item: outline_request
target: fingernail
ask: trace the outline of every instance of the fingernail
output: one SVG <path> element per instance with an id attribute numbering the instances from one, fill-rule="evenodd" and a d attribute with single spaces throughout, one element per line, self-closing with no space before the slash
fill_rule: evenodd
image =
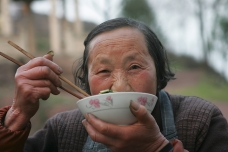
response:
<path id="1" fill-rule="evenodd" d="M 136 111 L 139 109 L 140 105 L 140 104 L 136 102 L 131 100 L 130 103 L 131 108 Z"/>
<path id="2" fill-rule="evenodd" d="M 58 67 L 58 71 L 61 73 L 59 74 L 63 73 L 63 69 L 60 67 Z"/>
<path id="3" fill-rule="evenodd" d="M 87 113 L 83 116 L 87 119 L 89 118 L 89 114 Z"/>
<path id="4" fill-rule="evenodd" d="M 53 58 L 54 54 L 54 51 L 49 51 L 47 54 L 51 55 Z"/>
<path id="5" fill-rule="evenodd" d="M 85 127 L 87 124 L 86 119 L 83 119 L 82 122 L 82 123 Z"/>

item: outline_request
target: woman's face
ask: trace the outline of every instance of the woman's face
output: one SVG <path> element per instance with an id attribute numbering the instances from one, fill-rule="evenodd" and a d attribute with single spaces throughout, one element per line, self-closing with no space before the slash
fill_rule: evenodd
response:
<path id="1" fill-rule="evenodd" d="M 128 27 L 123 27 L 111 31 L 105 32 L 95 37 L 90 43 L 89 50 L 88 73 L 88 77 L 90 88 L 91 94 L 94 95 L 99 94 L 101 90 L 111 89 L 111 90 L 119 92 L 143 92 L 147 93 L 156 94 L 157 83 L 156 78 L 156 71 L 153 59 L 150 55 L 147 48 L 144 36 L 139 30 Z"/>

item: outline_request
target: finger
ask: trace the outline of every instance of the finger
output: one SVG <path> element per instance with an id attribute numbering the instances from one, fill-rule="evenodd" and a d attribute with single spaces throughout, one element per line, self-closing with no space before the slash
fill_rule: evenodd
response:
<path id="1" fill-rule="evenodd" d="M 19 85 L 28 84 L 26 85 L 31 85 L 32 87 L 36 87 L 40 88 L 39 87 L 43 88 L 45 87 L 50 88 L 52 94 L 57 95 L 60 93 L 60 92 L 57 87 L 52 84 L 49 80 L 23 80 L 25 81 L 20 81 L 20 84 L 17 85 Z"/>
<path id="2" fill-rule="evenodd" d="M 86 114 L 85 117 L 89 124 L 91 124 L 95 130 L 96 130 L 100 133 L 106 136 L 114 138 L 119 138 L 120 136 L 123 137 L 125 133 L 124 134 L 124 130 L 122 126 L 112 125 L 114 124 L 107 123 L 101 120 L 96 118 L 96 117 L 91 114 Z"/>
<path id="3" fill-rule="evenodd" d="M 24 84 L 24 87 L 20 87 L 17 89 L 19 89 L 16 93 L 16 98 L 23 98 L 23 100 L 30 101 L 30 103 L 37 104 L 37 102 L 40 100 L 38 99 L 43 99 L 45 100 L 49 98 L 51 92 L 50 88 L 44 87 L 31 87 L 31 85 L 29 84 Z"/>
<path id="4" fill-rule="evenodd" d="M 93 141 L 102 143 L 108 146 L 110 146 L 114 143 L 116 143 L 114 139 L 108 137 L 98 132 L 85 118 L 82 122 L 88 133 Z"/>
<path id="5" fill-rule="evenodd" d="M 31 60 L 26 64 L 20 67 L 19 70 L 20 71 L 25 71 L 33 68 L 39 66 L 46 66 L 50 68 L 51 70 L 57 74 L 61 74 L 63 71 L 61 67 L 60 67 L 55 63 L 44 57 L 39 57 L 35 58 Z M 46 56 L 49 57 L 49 55 Z"/>
<path id="6" fill-rule="evenodd" d="M 46 80 L 50 80 L 52 82 L 54 86 L 59 87 L 61 86 L 61 82 L 58 76 L 58 75 L 55 74 L 49 67 L 45 66 L 38 66 L 40 67 L 36 67 L 23 72 L 15 75 L 15 79 L 19 81 L 19 79 L 23 78 L 24 80 L 24 78 L 32 80 L 39 80 L 41 79 Z"/>
<path id="7" fill-rule="evenodd" d="M 34 96 L 38 101 L 40 99 L 47 100 L 50 96 L 51 91 L 50 88 L 44 87 L 40 87 L 38 88 L 39 87 L 33 89 L 34 95 Z"/>
<path id="8" fill-rule="evenodd" d="M 155 124 L 155 120 L 153 116 L 149 113 L 145 107 L 141 105 L 137 102 L 133 101 L 131 101 L 130 107 L 131 111 L 133 114 L 137 119 L 139 123 L 146 124 L 149 122 L 154 122 Z"/>

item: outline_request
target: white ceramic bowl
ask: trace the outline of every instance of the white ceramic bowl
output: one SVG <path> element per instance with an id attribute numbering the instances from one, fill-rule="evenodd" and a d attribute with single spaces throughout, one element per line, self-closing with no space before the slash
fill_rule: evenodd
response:
<path id="1" fill-rule="evenodd" d="M 101 120 L 105 121 L 106 122 L 118 125 L 129 125 L 134 123 L 137 121 L 136 117 L 132 114 L 129 107 L 130 105 L 130 100 L 135 101 L 146 107 L 147 110 L 151 113 L 153 110 L 155 106 L 157 99 L 158 98 L 154 95 L 146 93 L 134 92 L 116 92 L 114 93 L 99 94 L 97 95 L 87 97 L 80 100 L 76 103 L 78 107 L 83 114 L 83 115 L 86 113 L 90 113 L 94 115 Z"/>

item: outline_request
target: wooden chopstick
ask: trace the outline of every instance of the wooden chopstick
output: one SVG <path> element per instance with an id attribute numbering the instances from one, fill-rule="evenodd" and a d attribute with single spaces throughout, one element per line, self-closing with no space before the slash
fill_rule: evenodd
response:
<path id="1" fill-rule="evenodd" d="M 0 55 L 11 61 L 20 66 L 24 65 L 23 64 L 23 63 L 20 62 L 5 54 L 1 52 L 0 51 Z"/>
<path id="2" fill-rule="evenodd" d="M 88 94 L 84 91 L 75 85 L 67 79 L 64 77 L 60 75 L 59 74 L 59 78 L 74 88 L 81 93 L 86 96 L 91 96 Z M 18 50 L 25 55 L 31 59 L 35 58 L 35 57 L 24 50 L 17 45 L 11 41 L 8 41 L 9 44 Z"/>
<path id="3" fill-rule="evenodd" d="M 20 62 L 5 54 L 1 52 L 0 51 L 0 55 L 11 61 L 16 64 L 20 66 L 21 66 L 24 64 Z M 58 87 L 61 88 L 63 90 L 76 97 L 79 99 L 85 98 L 83 96 L 77 93 L 75 93 L 69 90 L 62 86 Z"/>
<path id="4" fill-rule="evenodd" d="M 18 50 L 31 59 L 35 58 L 35 57 L 24 50 L 17 45 L 11 41 L 8 41 L 9 44 Z"/>

